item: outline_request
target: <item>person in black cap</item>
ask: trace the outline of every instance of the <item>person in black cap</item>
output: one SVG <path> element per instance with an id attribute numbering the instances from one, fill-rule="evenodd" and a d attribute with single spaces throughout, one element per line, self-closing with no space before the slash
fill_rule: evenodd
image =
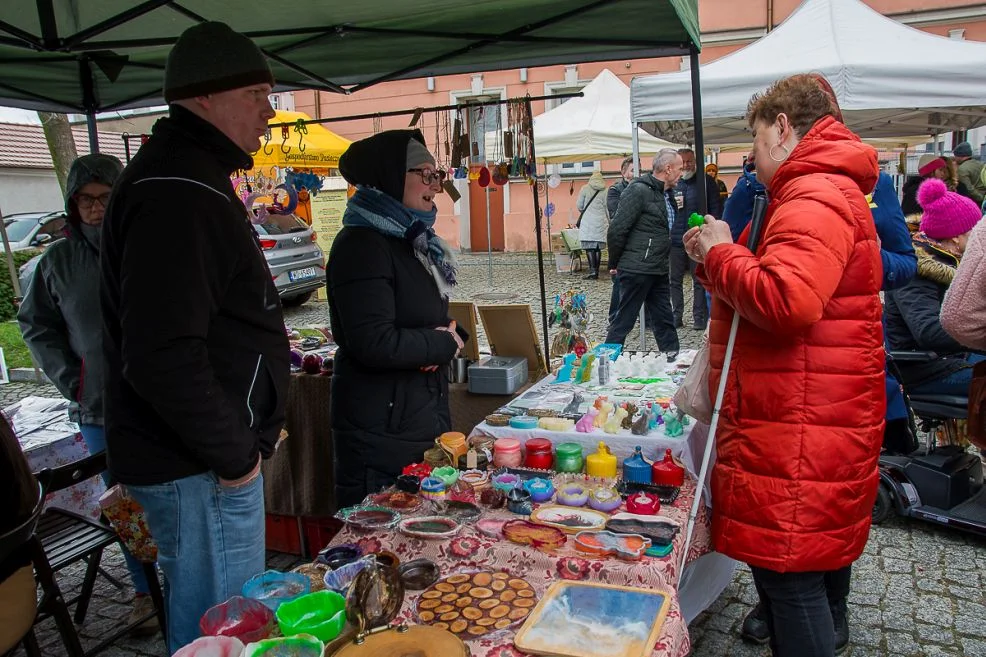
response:
<path id="1" fill-rule="evenodd" d="M 114 191 L 104 221 L 101 268 L 101 296 L 104 327 L 106 436 L 110 471 L 143 507 L 159 551 L 159 563 L 167 581 L 168 653 L 173 653 L 199 636 L 199 619 L 207 609 L 239 593 L 245 581 L 265 569 L 264 504 L 260 461 L 273 453 L 283 427 L 291 357 L 279 299 L 248 213 L 229 180 L 234 171 L 252 169 L 252 157 L 274 113 L 268 98 L 275 80 L 262 52 L 250 40 L 221 23 L 202 23 L 184 31 L 171 51 L 165 71 L 164 94 L 171 114 L 155 124 L 152 134 L 123 173 Z M 180 238 L 164 237 L 178 222 Z"/>
<path id="2" fill-rule="evenodd" d="M 386 131 L 353 143 L 340 159 L 339 168 L 343 177 L 357 188 L 343 215 L 343 227 L 333 242 L 327 265 L 328 296 L 332 330 L 337 343 L 332 384 L 332 429 L 337 504 L 341 507 L 358 503 L 368 494 L 392 484 L 405 465 L 422 460 L 424 451 L 433 445 L 436 437 L 450 429 L 447 365 L 463 346 L 463 339 L 448 316 L 448 296 L 456 281 L 455 262 L 447 245 L 433 232 L 437 211 L 434 201 L 444 179 L 418 130 Z"/>
<path id="3" fill-rule="evenodd" d="M 982 179 L 983 163 L 973 157 L 972 145 L 968 142 L 962 142 L 953 149 L 953 158 L 958 167 L 957 174 L 959 183 L 964 184 L 967 191 L 966 195 L 971 198 L 981 207 L 986 196 L 986 184 Z"/>

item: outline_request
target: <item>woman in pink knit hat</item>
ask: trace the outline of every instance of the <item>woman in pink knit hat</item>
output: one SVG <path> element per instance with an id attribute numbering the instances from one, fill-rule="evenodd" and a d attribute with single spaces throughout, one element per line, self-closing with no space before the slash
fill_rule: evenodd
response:
<path id="1" fill-rule="evenodd" d="M 930 362 L 898 363 L 908 392 L 916 392 L 967 396 L 974 363 L 984 360 L 983 356 L 972 353 L 945 331 L 939 318 L 943 300 L 965 252 L 970 233 L 982 217 L 980 209 L 969 198 L 948 190 L 944 181 L 932 178 L 922 183 L 916 196 L 922 210 L 919 232 L 913 237 L 918 260 L 917 274 L 908 285 L 885 293 L 887 340 L 892 350 L 935 352 L 938 357 Z"/>

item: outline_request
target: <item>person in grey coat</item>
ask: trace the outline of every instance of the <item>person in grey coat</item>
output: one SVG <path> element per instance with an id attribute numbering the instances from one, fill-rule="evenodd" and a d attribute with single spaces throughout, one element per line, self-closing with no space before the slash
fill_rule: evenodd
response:
<path id="1" fill-rule="evenodd" d="M 117 158 L 100 153 L 77 158 L 70 167 L 66 183 L 66 238 L 53 243 L 40 258 L 26 288 L 25 295 L 18 312 L 18 321 L 25 341 L 34 359 L 63 396 L 71 402 L 69 413 L 71 420 L 79 424 L 81 434 L 91 455 L 106 449 L 103 410 L 103 394 L 102 321 L 99 298 L 100 230 L 112 188 L 124 167 Z M 135 621 L 154 610 L 141 563 L 125 550 L 124 554 L 136 594 L 130 621 Z M 156 621 L 148 621 L 137 628 L 138 633 L 155 633 L 157 629 Z M 104 481 L 110 485 L 108 474 L 103 473 Z"/>
<path id="2" fill-rule="evenodd" d="M 675 215 L 673 190 L 682 173 L 682 158 L 674 149 L 661 149 L 654 158 L 652 171 L 632 181 L 620 196 L 616 214 L 611 221 L 607 235 L 610 271 L 616 269 L 620 288 L 620 299 L 615 319 L 608 328 L 606 342 L 622 344 L 635 322 L 642 306 L 646 307 L 647 315 L 653 318 L 652 328 L 660 350 L 667 353 L 669 362 L 675 358 L 679 350 L 679 341 L 674 325 L 670 299 L 669 260 L 671 245 L 670 231 Z"/>

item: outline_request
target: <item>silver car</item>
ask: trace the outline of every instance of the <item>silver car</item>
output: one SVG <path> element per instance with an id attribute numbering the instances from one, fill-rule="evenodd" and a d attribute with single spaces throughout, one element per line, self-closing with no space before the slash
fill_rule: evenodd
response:
<path id="1" fill-rule="evenodd" d="M 3 217 L 4 226 L 12 251 L 17 251 L 42 247 L 64 237 L 63 230 L 66 220 L 65 211 L 54 211 L 52 212 L 30 212 L 13 214 Z M 3 251 L 3 245 L 0 241 L 0 251 Z"/>
<path id="2" fill-rule="evenodd" d="M 263 223 L 255 224 L 261 246 L 283 304 L 287 306 L 296 306 L 307 302 L 317 289 L 325 285 L 325 261 L 323 252 L 316 242 L 316 233 L 303 221 L 293 214 L 285 215 L 269 214 Z"/>

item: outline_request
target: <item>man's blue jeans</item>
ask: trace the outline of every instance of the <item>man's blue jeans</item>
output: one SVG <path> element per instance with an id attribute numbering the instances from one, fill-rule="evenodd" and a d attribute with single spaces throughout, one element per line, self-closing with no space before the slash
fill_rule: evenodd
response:
<path id="1" fill-rule="evenodd" d="M 158 546 L 158 562 L 165 576 L 165 592 L 168 630 L 168 652 L 172 654 L 199 636 L 199 620 L 206 610 L 240 593 L 244 582 L 265 570 L 265 535 L 263 481 L 262 475 L 238 487 L 221 486 L 215 473 L 209 472 L 157 485 L 126 487 L 144 509 L 150 530 Z"/>
<path id="2" fill-rule="evenodd" d="M 141 562 L 130 554 L 126 547 L 121 544 L 123 556 L 136 593 L 140 595 L 149 595 L 149 586 Z M 90 454 L 95 454 L 106 450 L 106 443 L 104 427 L 100 425 L 80 424 L 80 432 Z M 107 487 L 112 485 L 108 470 L 102 473 L 101 477 Z"/>

